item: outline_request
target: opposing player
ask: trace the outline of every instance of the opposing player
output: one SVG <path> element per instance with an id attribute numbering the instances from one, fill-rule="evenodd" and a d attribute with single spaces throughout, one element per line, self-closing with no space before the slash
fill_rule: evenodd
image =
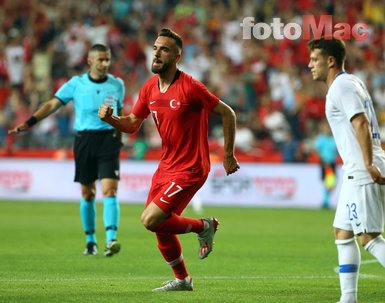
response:
<path id="1" fill-rule="evenodd" d="M 355 237 L 357 235 L 361 244 L 368 251 L 385 267 L 385 241 L 382 236 L 385 214 L 385 176 L 385 154 L 381 147 L 378 125 L 371 98 L 364 84 L 355 76 L 344 71 L 346 49 L 344 41 L 333 39 L 329 40 L 322 39 L 309 41 L 310 57 L 309 67 L 314 80 L 325 82 L 328 87 L 328 92 L 326 98 L 326 116 L 336 142 L 338 151 L 343 161 L 344 174 L 342 187 L 333 225 L 334 227 L 335 241 L 338 250 L 339 272 L 341 292 L 340 303 L 357 303 L 357 296 L 358 275 L 360 264 L 360 252 Z"/>
<path id="2" fill-rule="evenodd" d="M 197 219 L 182 217 L 181 214 L 194 195 L 205 182 L 210 168 L 208 140 L 208 118 L 210 111 L 222 116 L 225 143 L 224 168 L 228 175 L 239 170 L 239 165 L 234 155 L 235 123 L 236 118 L 232 109 L 208 91 L 204 85 L 178 69 L 177 64 L 181 57 L 182 47 L 182 38 L 170 29 L 162 29 L 159 34 L 153 46 L 153 55 L 152 72 L 157 74 L 146 82 L 139 93 L 139 97 L 130 115 L 122 117 L 112 116 L 112 109 L 106 105 L 102 105 L 99 110 L 99 117 L 121 131 L 131 133 L 137 131 L 145 118 L 151 113 L 162 140 L 162 155 L 159 166 L 153 177 L 146 205 L 141 217 L 142 224 L 149 230 L 156 233 L 159 250 L 174 272 L 175 279 L 166 283 L 153 291 L 181 291 L 193 289 L 192 279 L 188 274 L 184 260 L 180 243 L 177 235 L 192 232 L 198 234 L 199 246 L 199 258 L 203 259 L 207 257 L 212 250 L 214 237 L 218 224 L 218 220 L 214 218 Z"/>
<path id="3" fill-rule="evenodd" d="M 80 213 L 86 239 L 85 255 L 96 255 L 98 251 L 97 240 L 95 235 L 96 217 L 95 197 L 96 193 L 95 181 L 100 178 L 102 190 L 104 209 L 103 215 L 106 232 L 106 243 L 104 255 L 111 256 L 120 251 L 121 245 L 117 240 L 117 230 L 119 223 L 120 212 L 117 194 L 119 175 L 119 156 L 121 143 L 120 134 L 110 125 L 100 120 L 96 114 L 101 104 L 105 103 L 109 104 L 116 114 L 120 113 L 123 106 L 124 92 L 124 85 L 122 80 L 111 75 L 108 71 L 110 64 L 111 52 L 105 45 L 95 44 L 90 49 L 88 55 L 89 72 L 73 77 L 60 88 L 52 99 L 44 103 L 25 123 L 18 125 L 8 133 L 17 133 L 26 131 L 38 122 L 50 115 L 69 102 L 73 100 L 76 113 L 74 127 L 77 132 L 74 144 L 75 166 L 75 181 L 81 183 L 81 192 Z"/>

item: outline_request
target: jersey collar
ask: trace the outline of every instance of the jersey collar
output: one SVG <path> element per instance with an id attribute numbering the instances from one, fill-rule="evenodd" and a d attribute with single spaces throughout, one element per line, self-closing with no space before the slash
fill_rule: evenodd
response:
<path id="1" fill-rule="evenodd" d="M 181 72 L 178 68 L 177 70 L 172 81 L 168 87 L 167 90 L 180 76 Z M 158 79 L 158 88 L 160 91 L 159 81 Z"/>
<path id="2" fill-rule="evenodd" d="M 87 74 L 88 78 L 91 82 L 98 83 L 103 83 L 107 81 L 108 77 L 107 75 L 105 78 L 99 79 L 94 79 L 91 77 L 89 71 Z"/>

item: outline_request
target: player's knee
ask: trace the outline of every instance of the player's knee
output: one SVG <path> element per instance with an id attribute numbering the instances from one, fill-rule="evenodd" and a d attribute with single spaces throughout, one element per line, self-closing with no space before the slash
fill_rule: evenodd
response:
<path id="1" fill-rule="evenodd" d="M 113 197 L 117 195 L 117 181 L 112 181 L 114 182 L 106 182 L 103 184 L 102 185 L 102 193 L 104 197 Z"/>
<path id="2" fill-rule="evenodd" d="M 382 233 L 371 233 L 369 234 L 360 234 L 359 237 L 359 241 L 361 246 L 364 247 L 371 241 L 379 236 Z"/>
<path id="3" fill-rule="evenodd" d="M 351 231 L 349 231 L 337 228 L 334 228 L 334 233 L 335 239 L 349 239 L 354 237 L 354 233 Z"/>
<path id="4" fill-rule="evenodd" d="M 154 231 L 155 227 L 158 225 L 157 221 L 155 217 L 145 213 L 144 211 L 141 216 L 141 221 L 144 227 L 149 230 L 152 231 Z"/>
<path id="5" fill-rule="evenodd" d="M 96 190 L 94 184 L 86 185 L 82 184 L 81 190 L 82 194 L 82 197 L 87 201 L 93 201 L 95 198 L 96 194 Z"/>
<path id="6" fill-rule="evenodd" d="M 103 190 L 103 193 L 102 193 L 104 197 L 113 197 L 117 195 L 117 189 L 115 188 L 110 188 Z"/>
<path id="7" fill-rule="evenodd" d="M 82 197 L 87 201 L 93 201 L 95 198 L 95 192 L 93 191 L 83 191 L 82 193 Z"/>

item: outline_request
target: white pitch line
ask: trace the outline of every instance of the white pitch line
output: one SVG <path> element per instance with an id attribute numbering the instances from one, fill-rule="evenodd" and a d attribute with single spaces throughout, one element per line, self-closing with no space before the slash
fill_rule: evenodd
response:
<path id="1" fill-rule="evenodd" d="M 361 266 L 363 264 L 367 264 L 378 263 L 378 260 L 376 259 L 369 259 L 371 260 L 367 260 L 361 261 Z"/>
<path id="2" fill-rule="evenodd" d="M 123 280 L 128 281 L 132 280 L 136 281 L 145 280 L 165 280 L 170 278 L 169 276 L 165 277 L 166 276 L 128 276 L 126 277 L 117 278 L 115 277 L 95 277 L 73 278 L 57 278 L 35 279 L 11 278 L 0 278 L 0 282 L 70 282 L 93 281 L 118 281 Z M 195 280 L 274 280 L 295 279 L 299 280 L 302 279 L 306 280 L 311 279 L 334 279 L 337 277 L 334 275 L 303 275 L 305 276 L 297 275 L 284 275 L 274 276 L 261 275 L 257 276 L 195 276 L 194 277 Z"/>
<path id="3" fill-rule="evenodd" d="M 360 273 L 359 276 L 361 278 L 382 278 L 382 276 L 378 275 L 368 274 L 364 274 Z M 365 260 L 361 261 L 361 266 L 364 265 L 375 263 L 377 263 L 379 262 L 375 259 L 368 259 L 370 260 Z M 337 266 L 335 267 L 334 268 L 334 272 L 338 274 L 339 272 L 339 267 Z"/>
<path id="4" fill-rule="evenodd" d="M 0 282 L 46 282 L 71 282 L 94 281 L 127 281 L 156 280 L 166 280 L 170 278 L 169 276 L 138 276 L 128 275 L 125 277 L 96 277 L 62 278 L 51 278 L 33 279 L 25 278 L 27 279 L 19 278 L 0 278 Z M 194 280 L 286 280 L 284 279 L 309 280 L 334 279 L 338 277 L 334 275 L 268 275 L 258 275 L 254 276 L 194 276 Z M 383 276 L 367 274 L 360 274 L 360 278 L 383 278 Z M 374 259 L 373 259 L 371 260 L 365 260 L 360 263 L 362 264 L 369 264 L 378 262 Z M 338 267 L 335 267 L 333 272 L 338 273 Z"/>

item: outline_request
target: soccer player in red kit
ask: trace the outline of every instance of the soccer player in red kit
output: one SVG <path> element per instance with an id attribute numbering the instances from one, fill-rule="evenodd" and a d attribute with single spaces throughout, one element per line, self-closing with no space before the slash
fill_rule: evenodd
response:
<path id="1" fill-rule="evenodd" d="M 162 141 L 162 154 L 159 166 L 153 177 L 146 205 L 141 217 L 142 224 L 149 230 L 156 233 L 159 250 L 174 272 L 175 279 L 166 283 L 153 291 L 180 291 L 193 289 L 192 279 L 188 274 L 183 257 L 180 243 L 177 235 L 192 232 L 198 234 L 199 248 L 198 257 L 204 260 L 212 250 L 214 235 L 217 229 L 218 222 L 217 218 L 194 219 L 180 216 L 194 195 L 206 181 L 210 168 L 208 137 L 208 118 L 210 111 L 222 116 L 225 143 L 224 148 L 225 152 L 223 163 L 226 174 L 232 174 L 240 168 L 234 153 L 235 125 L 236 118 L 233 110 L 211 93 L 207 89 L 203 84 L 178 69 L 177 64 L 181 57 L 183 43 L 181 37 L 170 29 L 165 28 L 160 31 L 153 47 L 153 55 L 152 72 L 157 74 L 146 82 L 140 91 L 138 99 L 131 113 L 127 116 L 116 116 L 112 114 L 112 109 L 106 105 L 102 105 L 99 110 L 99 117 L 121 131 L 131 133 L 136 132 L 144 120 L 151 114 L 155 122 Z"/>

